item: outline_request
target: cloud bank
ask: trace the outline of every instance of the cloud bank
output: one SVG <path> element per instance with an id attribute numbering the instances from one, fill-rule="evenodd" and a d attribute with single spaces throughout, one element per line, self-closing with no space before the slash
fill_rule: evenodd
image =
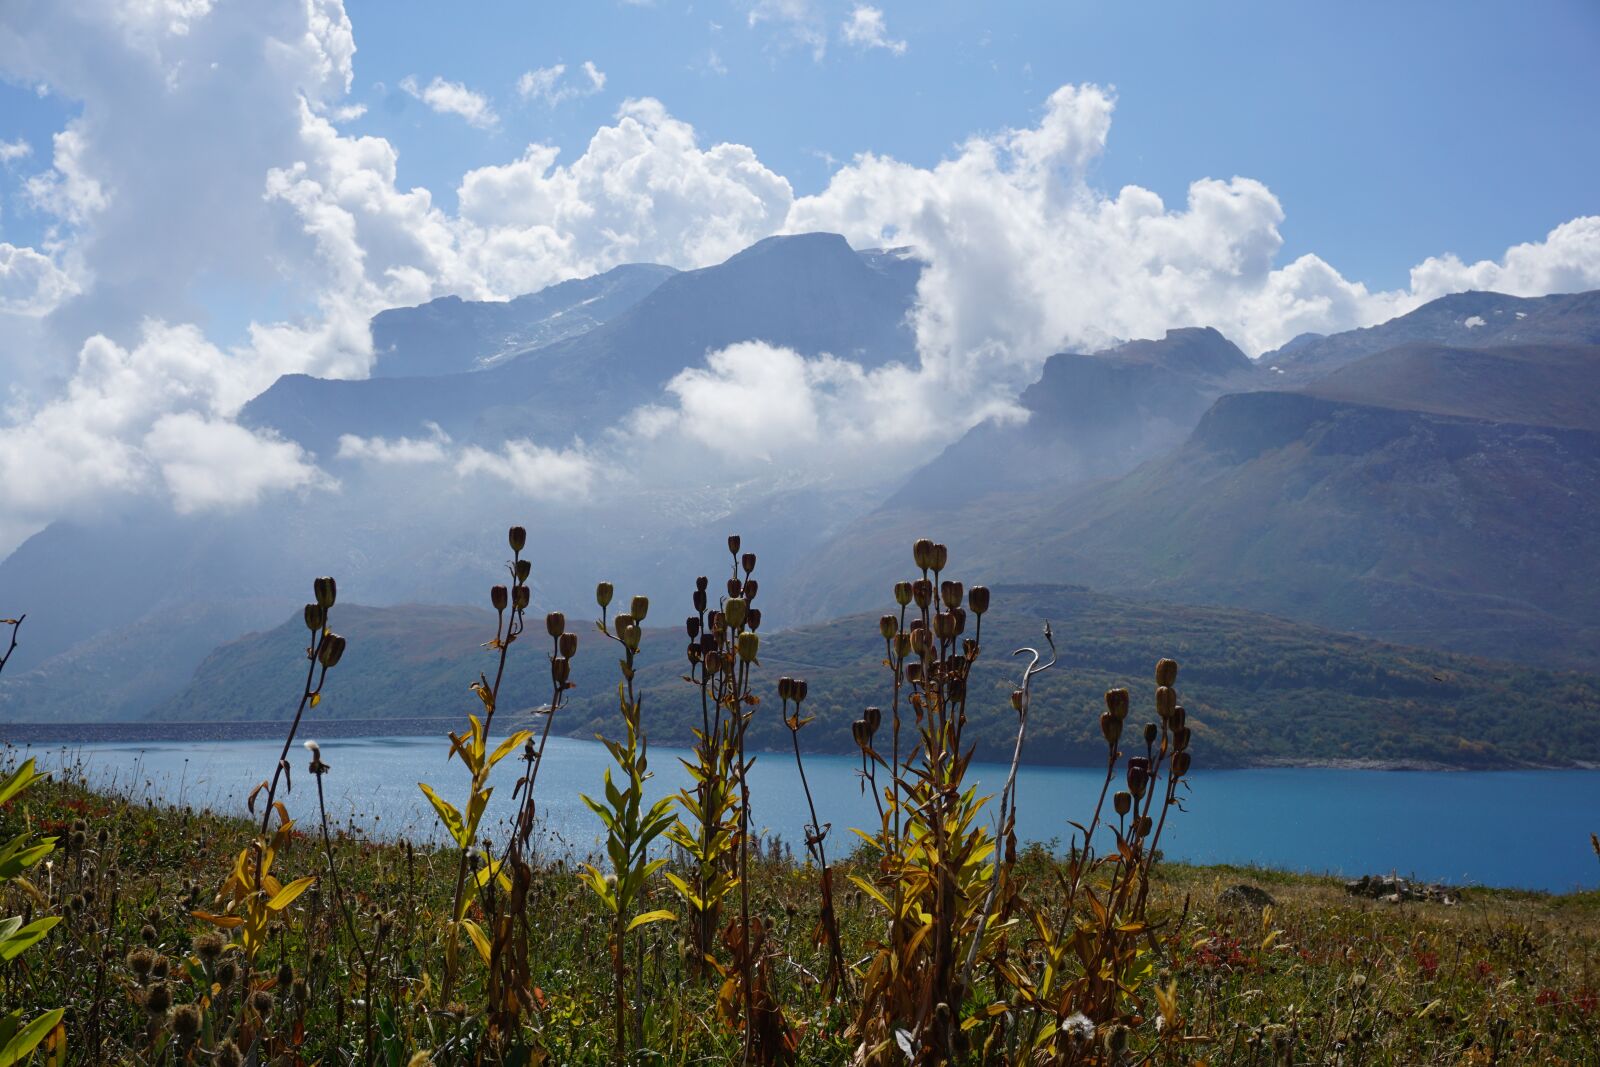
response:
<path id="1" fill-rule="evenodd" d="M 1063 86 L 1047 97 L 1035 122 L 970 138 L 932 167 L 867 152 L 839 168 L 823 191 L 802 198 L 748 146 L 714 142 L 652 98 L 626 99 L 573 158 L 542 142 L 462 175 L 450 210 L 427 188 L 400 185 L 397 150 L 385 138 L 348 133 L 355 32 L 340 0 L 224 5 L 182 0 L 136 4 L 15 0 L 0 31 L 0 75 L 76 100 L 81 110 L 44 148 L 8 141 L 0 160 L 49 229 L 35 246 L 0 242 L 0 338 L 11 355 L 0 367 L 0 497 L 7 501 L 0 552 L 40 525 L 113 496 L 160 494 L 182 511 L 239 507 L 263 497 L 339 491 L 328 464 L 426 463 L 540 494 L 564 479 L 589 491 L 634 460 L 628 450 L 742 411 L 762 413 L 764 450 L 747 458 L 754 469 L 884 455 L 892 434 L 926 435 L 927 424 L 895 425 L 912 402 L 937 406 L 945 434 L 1006 408 L 1051 352 L 1192 325 L 1214 325 L 1253 354 L 1307 331 L 1329 332 L 1379 322 L 1447 292 L 1484 287 L 1525 295 L 1600 287 L 1600 217 L 1574 219 L 1496 259 L 1469 264 L 1444 252 L 1413 267 L 1407 289 L 1374 292 L 1312 254 L 1281 264 L 1283 207 L 1266 185 L 1244 176 L 1197 176 L 1180 204 L 1137 186 L 1100 190 L 1089 173 L 1108 145 L 1116 99 L 1097 85 Z M 661 399 L 633 415 L 634 444 L 615 436 L 560 450 L 525 440 L 475 452 L 434 436 L 341 444 L 338 456 L 317 457 L 235 423 L 240 406 L 283 373 L 361 378 L 372 364 L 367 319 L 378 310 L 446 295 L 502 299 L 635 260 L 691 268 L 718 262 L 766 235 L 814 230 L 839 231 L 858 247 L 913 245 L 927 262 L 915 318 L 921 361 L 869 372 L 844 359 L 809 359 L 756 343 L 734 346 L 677 375 Z M 750 22 L 772 24 L 821 56 L 827 38 L 811 3 L 764 0 L 747 8 Z M 531 102 L 602 90 L 605 74 L 587 64 L 531 70 L 517 88 Z M 436 78 L 407 88 L 431 107 L 491 127 L 495 109 L 476 91 Z M 877 8 L 858 4 L 838 32 L 848 45 L 901 51 Z"/>

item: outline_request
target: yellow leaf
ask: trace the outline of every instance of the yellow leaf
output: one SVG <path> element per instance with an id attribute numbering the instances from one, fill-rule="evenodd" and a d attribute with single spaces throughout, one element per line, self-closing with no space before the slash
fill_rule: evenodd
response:
<path id="1" fill-rule="evenodd" d="M 467 932 L 484 963 L 489 964 L 491 955 L 491 945 L 484 931 L 472 920 L 462 919 L 461 924 Z"/>
<path id="2" fill-rule="evenodd" d="M 625 932 L 630 932 L 639 927 L 658 922 L 676 920 L 676 915 L 671 910 L 660 909 L 636 915 L 630 922 Z"/>
<path id="3" fill-rule="evenodd" d="M 282 887 L 267 903 L 268 909 L 274 911 L 282 911 L 315 882 L 317 878 L 308 876 L 293 881 Z"/>

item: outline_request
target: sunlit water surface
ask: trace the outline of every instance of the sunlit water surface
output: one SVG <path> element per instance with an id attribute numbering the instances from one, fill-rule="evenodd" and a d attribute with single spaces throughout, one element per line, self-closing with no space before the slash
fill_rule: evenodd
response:
<path id="1" fill-rule="evenodd" d="M 1600 828 L 1600 771 L 1407 772 L 1319 769 L 1195 770 L 1183 813 L 1173 813 L 1161 846 L 1169 857 L 1195 862 L 1248 864 L 1348 875 L 1395 872 L 1432 880 L 1565 891 L 1600 884 L 1600 862 L 1590 848 L 1589 833 Z M 282 741 L 234 740 L 202 742 L 104 742 L 27 748 L 44 767 L 81 772 L 91 783 L 139 798 L 244 813 L 246 795 L 274 766 Z M 466 776 L 460 763 L 446 761 L 447 744 L 438 737 L 330 738 L 321 747 L 332 770 L 324 782 L 330 821 L 380 835 L 438 839 L 436 818 L 416 783 L 426 781 L 452 802 L 461 802 Z M 599 823 L 578 797 L 599 792 L 609 753 L 595 742 L 552 737 L 537 787 L 543 847 L 582 855 L 596 847 Z M 1067 819 L 1086 820 L 1103 778 L 1095 769 L 1033 767 L 1019 772 L 1019 836 L 1028 841 L 1066 841 L 1072 832 Z M 862 794 L 858 758 L 811 755 L 805 767 L 821 821 L 833 824 L 828 843 L 837 855 L 853 846 L 850 826 L 869 827 L 877 822 L 870 796 Z M 752 773 L 753 823 L 801 849 L 807 815 L 793 756 L 761 754 Z M 306 751 L 297 745 L 291 756 L 294 790 L 284 799 L 294 818 L 309 826 L 316 818 L 316 796 Z M 651 749 L 652 789 L 660 795 L 687 782 L 676 749 Z M 502 826 L 512 806 L 511 787 L 520 769 L 509 758 L 499 770 L 488 821 Z M 970 772 L 987 790 L 998 792 L 1006 767 L 975 763 Z"/>

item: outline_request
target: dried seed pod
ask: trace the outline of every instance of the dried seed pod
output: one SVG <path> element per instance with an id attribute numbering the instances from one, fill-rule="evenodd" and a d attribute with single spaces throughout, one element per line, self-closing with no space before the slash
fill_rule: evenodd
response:
<path id="1" fill-rule="evenodd" d="M 1113 805 L 1114 809 L 1119 816 L 1126 816 L 1132 808 L 1133 795 L 1125 791 L 1117 791 L 1113 797 Z"/>
<path id="2" fill-rule="evenodd" d="M 918 628 L 911 631 L 911 638 L 912 650 L 919 655 L 926 655 L 931 648 L 932 640 L 928 630 L 924 628 Z"/>
<path id="3" fill-rule="evenodd" d="M 1010 703 L 1014 710 L 1019 713 L 1022 711 L 1026 694 L 1023 689 L 1017 688 L 1012 691 L 1010 695 Z"/>
<path id="4" fill-rule="evenodd" d="M 703 660 L 704 666 L 707 676 L 714 676 L 721 672 L 723 662 L 723 658 L 720 652 L 716 651 L 712 651 L 704 653 Z"/>
<path id="5" fill-rule="evenodd" d="M 641 628 L 636 624 L 631 623 L 625 627 L 618 627 L 618 637 L 627 648 L 633 651 L 637 651 L 640 645 L 642 637 Z"/>
<path id="6" fill-rule="evenodd" d="M 906 677 L 908 682 L 913 685 L 920 685 L 923 680 L 924 672 L 921 662 L 913 661 L 906 666 Z"/>
<path id="7" fill-rule="evenodd" d="M 336 583 L 334 578 L 327 576 L 314 579 L 314 597 L 318 605 L 326 611 L 333 606 L 336 600 Z"/>
<path id="8" fill-rule="evenodd" d="M 694 609 L 697 613 L 703 613 L 707 610 L 708 604 L 708 599 L 706 591 L 702 589 L 697 589 L 694 593 L 692 599 Z"/>
<path id="9" fill-rule="evenodd" d="M 524 559 L 518 559 L 513 565 L 513 571 L 515 578 L 518 583 L 526 583 L 531 575 L 531 561 Z"/>
<path id="10" fill-rule="evenodd" d="M 903 659 L 911 652 L 911 635 L 905 631 L 895 635 L 894 642 L 894 654 L 897 659 Z"/>
<path id="11" fill-rule="evenodd" d="M 172 1000 L 171 988 L 163 981 L 150 986 L 146 991 L 143 1005 L 150 1016 L 163 1016 L 171 1006 Z"/>
<path id="12" fill-rule="evenodd" d="M 941 612 L 935 615 L 934 626 L 935 633 L 941 641 L 953 641 L 957 632 L 956 619 L 953 613 L 947 612 Z"/>
<path id="13" fill-rule="evenodd" d="M 1164 720 L 1170 717 L 1176 705 L 1176 692 L 1168 686 L 1161 686 L 1156 689 L 1156 709 L 1158 714 Z"/>
<path id="14" fill-rule="evenodd" d="M 171 1019 L 171 1027 L 174 1034 L 185 1042 L 192 1042 L 199 1034 L 202 1027 L 202 1016 L 198 1007 L 192 1004 L 183 1004 L 175 1010 Z"/>
<path id="15" fill-rule="evenodd" d="M 1173 731 L 1173 746 L 1176 751 L 1181 752 L 1187 749 L 1189 745 L 1191 734 L 1189 728 L 1185 726 Z"/>
<path id="16" fill-rule="evenodd" d="M 1186 750 L 1181 750 L 1174 755 L 1171 766 L 1171 774 L 1174 779 L 1178 779 L 1187 774 L 1191 764 L 1191 754 Z"/>
<path id="17" fill-rule="evenodd" d="M 1158 728 L 1156 724 L 1152 723 L 1147 723 L 1143 730 L 1143 734 L 1144 740 L 1147 745 L 1153 745 L 1158 736 Z"/>
<path id="18" fill-rule="evenodd" d="M 967 684 L 965 678 L 958 675 L 948 680 L 946 691 L 947 698 L 952 703 L 958 704 L 965 701 Z"/>
<path id="19" fill-rule="evenodd" d="M 934 544 L 933 551 L 933 563 L 932 568 L 936 573 L 944 570 L 948 561 L 948 549 L 943 543 Z"/>
<path id="20" fill-rule="evenodd" d="M 320 605 L 313 603 L 307 603 L 304 609 L 304 621 L 307 628 L 313 632 L 320 630 L 325 625 L 326 615 L 324 610 Z"/>
<path id="21" fill-rule="evenodd" d="M 1186 721 L 1186 712 L 1183 706 L 1180 705 L 1174 708 L 1173 712 L 1168 721 L 1169 728 L 1175 731 L 1183 727 Z"/>
<path id="22" fill-rule="evenodd" d="M 985 586 L 979 585 L 973 587 L 968 594 L 968 606 L 974 615 L 981 616 L 988 610 L 990 602 L 990 590 Z"/>
<path id="23" fill-rule="evenodd" d="M 698 639 L 701 629 L 701 621 L 698 616 L 690 616 L 686 618 L 685 625 L 687 635 L 692 642 Z"/>
<path id="24" fill-rule="evenodd" d="M 1103 737 L 1107 740 L 1108 744 L 1114 749 L 1120 737 L 1122 730 L 1122 720 L 1108 711 L 1100 714 L 1100 725 Z"/>
<path id="25" fill-rule="evenodd" d="M 887 641 L 893 638 L 898 630 L 898 625 L 895 616 L 891 614 L 886 614 L 880 617 L 879 626 L 881 636 Z"/>
<path id="26" fill-rule="evenodd" d="M 1178 665 L 1175 660 L 1168 658 L 1163 658 L 1158 661 L 1155 670 L 1155 678 L 1157 686 L 1170 688 L 1174 686 L 1178 672 Z"/>
<path id="27" fill-rule="evenodd" d="M 1149 834 L 1152 828 L 1153 819 L 1149 816 L 1139 816 L 1134 823 L 1134 831 L 1137 836 L 1145 836 Z"/>
<path id="28" fill-rule="evenodd" d="M 564 614 L 558 611 L 547 613 L 546 622 L 547 634 L 553 638 L 557 638 L 565 632 L 566 622 Z"/>
<path id="29" fill-rule="evenodd" d="M 491 604 L 497 612 L 503 612 L 509 604 L 509 595 L 507 587 L 501 584 L 491 586 Z"/>
<path id="30" fill-rule="evenodd" d="M 912 589 L 911 582 L 907 581 L 901 581 L 896 583 L 894 590 L 894 597 L 896 602 L 899 606 L 904 607 L 910 604 L 912 597 Z"/>
<path id="31" fill-rule="evenodd" d="M 852 736 L 856 744 L 863 750 L 867 750 L 870 746 L 871 737 L 867 722 L 861 718 L 852 722 Z"/>
<path id="32" fill-rule="evenodd" d="M 579 643 L 577 634 L 569 631 L 562 634 L 557 640 L 557 651 L 562 657 L 570 659 L 575 656 Z"/>
<path id="33" fill-rule="evenodd" d="M 1109 713 L 1121 720 L 1125 718 L 1130 706 L 1130 695 L 1128 690 L 1123 687 L 1106 691 L 1105 701 Z"/>
<path id="34" fill-rule="evenodd" d="M 329 632 L 319 647 L 318 660 L 324 669 L 332 669 L 341 659 L 346 647 L 346 639 L 335 633 Z"/>
<path id="35" fill-rule="evenodd" d="M 797 705 L 804 702 L 808 693 L 808 683 L 803 679 L 795 679 L 793 682 L 793 692 L 792 697 Z"/>
<path id="36" fill-rule="evenodd" d="M 525 611 L 530 603 L 531 593 L 529 588 L 525 585 L 518 585 L 512 588 L 512 608 L 517 611 Z"/>
<path id="37" fill-rule="evenodd" d="M 649 602 L 647 597 L 640 595 L 635 595 L 630 602 L 630 613 L 636 622 L 641 623 L 645 620 L 648 612 Z"/>
<path id="38" fill-rule="evenodd" d="M 747 631 L 738 635 L 736 645 L 738 654 L 741 660 L 746 663 L 756 662 L 759 648 L 759 636 L 753 632 Z"/>
<path id="39" fill-rule="evenodd" d="M 742 589 L 742 583 L 736 578 L 730 577 L 726 583 L 727 597 L 731 598 L 740 596 Z"/>
<path id="40" fill-rule="evenodd" d="M 551 662 L 551 670 L 552 680 L 559 685 L 567 682 L 570 676 L 570 659 L 563 657 L 552 657 Z"/>
<path id="41" fill-rule="evenodd" d="M 613 599 L 614 589 L 612 583 L 603 581 L 597 584 L 596 591 L 596 603 L 603 609 L 607 608 Z"/>
<path id="42" fill-rule="evenodd" d="M 757 558 L 755 554 L 746 552 L 741 556 L 741 567 L 747 576 L 755 569 Z"/>
<path id="43" fill-rule="evenodd" d="M 760 628 L 761 620 L 761 609 L 751 607 L 747 614 L 746 624 L 748 629 L 755 630 Z"/>
<path id="44" fill-rule="evenodd" d="M 777 683 L 777 691 L 781 701 L 787 702 L 792 698 L 794 679 L 788 676 L 781 676 Z"/>
<path id="45" fill-rule="evenodd" d="M 731 554 L 736 556 L 739 554 L 741 542 L 739 535 L 730 535 L 727 540 L 728 547 Z"/>
<path id="46" fill-rule="evenodd" d="M 696 591 L 704 593 L 708 589 L 709 581 L 708 576 L 697 576 L 695 584 Z"/>
<path id="47" fill-rule="evenodd" d="M 961 582 L 948 580 L 941 582 L 940 595 L 946 608 L 953 610 L 961 604 L 964 594 L 964 588 Z"/>
<path id="48" fill-rule="evenodd" d="M 914 600 L 919 608 L 926 609 L 931 605 L 933 597 L 933 583 L 927 579 L 919 579 L 913 583 L 912 591 Z"/>
<path id="49" fill-rule="evenodd" d="M 1131 757 L 1128 761 L 1126 772 L 1126 779 L 1129 792 L 1137 799 L 1142 797 L 1149 780 L 1150 763 L 1146 757 Z"/>
<path id="50" fill-rule="evenodd" d="M 526 531 L 524 527 L 519 525 L 515 525 L 509 528 L 508 535 L 509 545 L 514 553 L 520 553 L 526 545 Z"/>
<path id="51" fill-rule="evenodd" d="M 729 627 L 736 630 L 743 626 L 746 619 L 748 604 L 743 598 L 733 597 L 724 602 L 723 610 Z"/>
<path id="52" fill-rule="evenodd" d="M 757 594 L 759 587 L 759 583 L 754 578 L 749 578 L 743 583 L 742 592 L 743 597 L 747 600 L 753 600 Z"/>
<path id="53" fill-rule="evenodd" d="M 933 559 L 934 543 L 931 539 L 923 538 L 916 541 L 913 546 L 913 557 L 915 565 L 924 572 L 933 569 Z"/>
<path id="54" fill-rule="evenodd" d="M 875 706 L 869 706 L 864 711 L 864 719 L 868 725 L 869 734 L 875 734 L 880 726 L 882 714 L 881 709 Z"/>

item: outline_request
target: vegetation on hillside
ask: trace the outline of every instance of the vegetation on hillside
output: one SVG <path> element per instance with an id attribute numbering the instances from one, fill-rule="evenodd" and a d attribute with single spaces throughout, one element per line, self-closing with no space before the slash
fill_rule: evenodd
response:
<path id="1" fill-rule="evenodd" d="M 1015 650 L 1005 692 L 977 670 L 995 656 L 994 593 L 952 578 L 945 546 L 922 539 L 873 635 L 881 701 L 863 708 L 848 727 L 878 819 L 866 827 L 806 826 L 802 853 L 751 832 L 748 777 L 756 728 L 784 730 L 803 779 L 816 699 L 805 678 L 779 675 L 764 650 L 755 557 L 731 537 L 725 585 L 697 579 L 679 647 L 678 684 L 699 700 L 689 787 L 646 807 L 653 691 L 642 684 L 650 601 L 597 586 L 598 642 L 614 653 L 616 711 L 604 730 L 615 765 L 585 800 L 603 829 L 603 851 L 590 857 L 541 856 L 533 836 L 547 736 L 570 707 L 581 640 L 559 612 L 531 625 L 526 532 L 511 528 L 509 582 L 490 587 L 495 624 L 473 689 L 479 706 L 446 741 L 466 781 L 419 783 L 449 835 L 443 848 L 369 841 L 332 827 L 321 801 L 331 767 L 311 740 L 303 765 L 293 746 L 339 684 L 347 647 L 334 579 L 318 578 L 301 620 L 306 632 L 282 754 L 249 795 L 249 821 L 97 795 L 69 780 L 18 797 L 0 787 L 0 860 L 37 834 L 59 834 L 65 846 L 40 877 L 0 886 L 6 904 L 24 911 L 5 932 L 44 945 L 0 973 L 5 1039 L 35 1041 L 51 1064 L 470 1064 L 637 1063 L 1077 1065 L 1486 1062 L 1588 1063 L 1600 1052 L 1595 973 L 1600 969 L 1600 904 L 1589 895 L 1558 899 L 1480 891 L 1469 904 L 1436 912 L 1331 898 L 1327 883 L 1252 872 L 1283 898 L 1281 909 L 1253 892 L 1224 892 L 1220 875 L 1161 863 L 1163 836 L 1183 832 L 1183 800 L 1203 724 L 1179 702 L 1177 661 L 1160 659 L 1142 697 L 1112 686 L 1088 713 L 1106 775 L 1092 811 L 1063 813 L 1064 855 L 1018 846 L 1015 777 L 1029 733 L 1046 721 L 1050 682 L 1068 667 L 1066 627 L 1044 623 L 1039 645 Z M 967 777 L 984 706 L 1005 708 L 1011 772 L 996 796 L 982 795 Z M 539 728 L 505 727 L 507 666 L 529 658 L 545 673 Z M 318 796 L 319 825 L 296 827 L 279 799 L 298 780 Z M 519 804 L 505 824 L 484 823 L 491 792 L 509 787 Z M 54 837 L 28 852 L 42 860 Z"/>
<path id="2" fill-rule="evenodd" d="M 1186 663 L 1185 697 L 1197 743 L 1208 766 L 1339 762 L 1482 768 L 1600 764 L 1600 678 L 1376 642 L 1242 610 L 1154 604 L 1066 586 L 996 586 L 985 626 L 992 646 L 1007 650 L 1036 641 L 1040 619 L 1055 622 L 1060 659 L 1039 683 L 1040 706 L 1022 755 L 1026 762 L 1091 764 L 1099 759 L 1098 693 L 1139 684 L 1148 676 L 1148 649 L 1159 645 Z M 344 660 L 340 685 L 319 714 L 355 718 L 426 714 L 455 706 L 472 676 L 491 614 L 466 607 L 410 606 L 386 609 L 342 607 L 349 628 L 363 635 Z M 763 636 L 762 659 L 770 676 L 801 675 L 809 682 L 807 747 L 816 752 L 853 753 L 851 724 L 879 689 L 878 615 L 860 615 Z M 195 721 L 282 718 L 291 714 L 299 620 L 222 647 L 201 667 L 188 691 L 161 711 L 163 718 Z M 684 683 L 684 637 L 648 627 L 638 655 L 638 685 L 650 707 L 650 736 L 655 742 L 688 748 L 700 723 L 699 692 Z M 983 760 L 1010 758 L 1010 668 L 995 657 L 974 664 L 972 682 L 985 699 L 973 701 L 968 736 Z M 615 712 L 613 683 L 604 657 L 575 659 L 565 713 L 554 728 L 564 735 L 587 738 L 611 728 Z M 513 711 L 523 711 L 548 699 L 543 663 L 513 656 L 503 685 Z M 752 722 L 747 742 L 754 751 L 788 751 L 790 733 L 775 715 Z"/>

